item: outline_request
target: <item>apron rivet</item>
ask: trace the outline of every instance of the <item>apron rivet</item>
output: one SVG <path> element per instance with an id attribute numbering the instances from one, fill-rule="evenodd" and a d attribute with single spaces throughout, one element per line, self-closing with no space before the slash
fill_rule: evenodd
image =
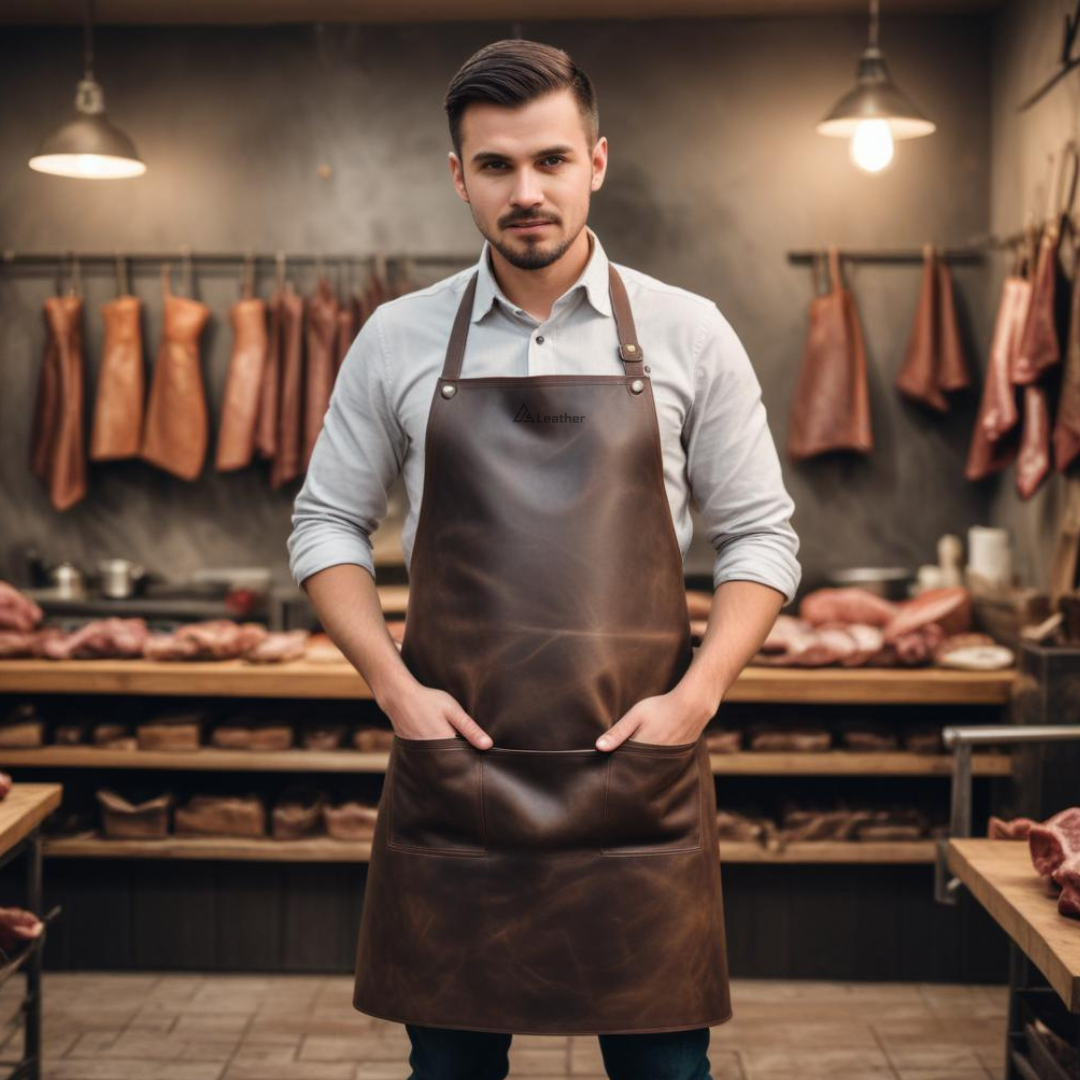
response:
<path id="1" fill-rule="evenodd" d="M 626 347 L 626 351 L 630 353 L 636 352 L 636 346 L 632 344 L 628 344 Z"/>
<path id="2" fill-rule="evenodd" d="M 454 396 L 456 392 L 456 387 L 451 384 L 446 384 L 442 386 L 441 391 L 443 397 L 448 399 Z"/>
<path id="3" fill-rule="evenodd" d="M 644 382 L 639 379 L 635 379 L 630 384 L 630 389 L 632 393 L 639 394 L 644 390 Z"/>

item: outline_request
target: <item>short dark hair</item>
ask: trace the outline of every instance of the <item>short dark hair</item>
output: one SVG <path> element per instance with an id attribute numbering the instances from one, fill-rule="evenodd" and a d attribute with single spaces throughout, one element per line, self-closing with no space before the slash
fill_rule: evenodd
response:
<path id="1" fill-rule="evenodd" d="M 598 107 L 595 90 L 588 76 L 564 50 L 534 41 L 518 39 L 505 39 L 488 44 L 476 52 L 463 64 L 450 83 L 444 102 L 455 152 L 461 157 L 461 122 L 466 107 L 471 103 L 486 102 L 511 107 L 525 104 L 551 91 L 569 88 L 576 99 L 583 121 L 590 150 L 595 146 L 599 132 Z"/>

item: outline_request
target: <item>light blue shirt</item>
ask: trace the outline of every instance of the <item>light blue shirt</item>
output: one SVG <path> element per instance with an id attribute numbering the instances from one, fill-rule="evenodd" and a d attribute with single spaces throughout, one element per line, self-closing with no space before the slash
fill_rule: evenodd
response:
<path id="1" fill-rule="evenodd" d="M 408 507 L 401 537 L 405 564 L 410 565 L 423 486 L 426 423 L 459 301 L 474 270 L 479 272 L 461 377 L 612 374 L 624 373 L 608 289 L 608 258 L 591 228 L 592 252 L 580 279 L 555 302 L 547 319 L 540 321 L 511 303 L 499 288 L 491 268 L 487 241 L 477 265 L 379 306 L 366 321 L 342 363 L 302 489 L 296 497 L 288 546 L 290 570 L 296 582 L 335 564 L 358 564 L 376 575 L 370 538 L 386 514 L 389 490 L 402 471 Z M 772 586 L 792 601 L 800 583 L 799 540 L 790 522 L 795 506 L 785 487 L 758 380 L 741 341 L 712 300 L 615 263 L 624 282 L 653 387 L 662 446 L 666 493 L 684 561 L 693 535 L 692 496 L 714 551 L 713 586 L 729 580 L 749 580 Z"/>

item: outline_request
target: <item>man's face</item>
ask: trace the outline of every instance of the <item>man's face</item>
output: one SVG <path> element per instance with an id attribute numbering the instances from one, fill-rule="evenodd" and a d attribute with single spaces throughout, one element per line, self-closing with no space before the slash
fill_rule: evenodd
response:
<path id="1" fill-rule="evenodd" d="M 510 264 L 521 269 L 540 269 L 558 260 L 579 234 L 587 219 L 591 193 L 601 187 L 606 169 L 607 143 L 602 137 L 590 152 L 582 117 L 571 90 L 556 90 L 524 105 L 513 108 L 486 103 L 471 103 L 463 114 L 461 128 L 462 158 L 451 152 L 450 163 L 457 194 L 468 203 L 479 231 Z"/>

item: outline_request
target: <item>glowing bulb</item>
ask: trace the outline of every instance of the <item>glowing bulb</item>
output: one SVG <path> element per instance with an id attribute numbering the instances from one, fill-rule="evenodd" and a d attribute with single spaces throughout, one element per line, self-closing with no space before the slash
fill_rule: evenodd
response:
<path id="1" fill-rule="evenodd" d="M 78 153 L 56 153 L 36 156 L 30 159 L 29 166 L 37 171 L 63 176 L 88 179 L 107 179 L 132 177 L 141 175 L 146 172 L 146 167 L 141 161 L 109 155 Z"/>
<path id="2" fill-rule="evenodd" d="M 876 119 L 863 121 L 859 123 L 852 138 L 850 148 L 851 158 L 858 167 L 870 173 L 880 172 L 890 164 L 894 155 L 894 141 L 888 120 Z"/>

